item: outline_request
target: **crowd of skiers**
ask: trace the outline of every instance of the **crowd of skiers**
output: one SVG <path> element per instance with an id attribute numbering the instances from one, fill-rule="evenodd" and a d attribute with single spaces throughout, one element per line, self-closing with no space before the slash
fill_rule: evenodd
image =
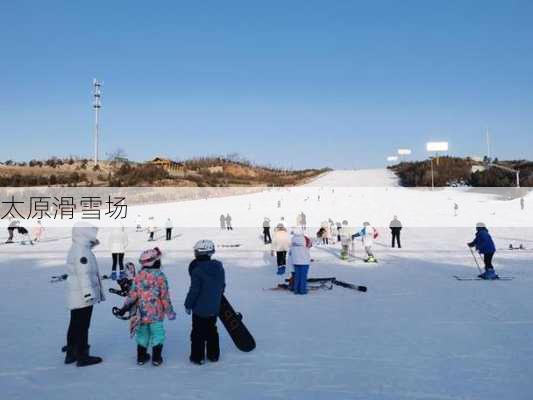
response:
<path id="1" fill-rule="evenodd" d="M 103 358 L 90 355 L 88 338 L 93 306 L 105 300 L 102 278 L 92 249 L 99 244 L 97 237 L 97 228 L 81 221 L 72 228 L 72 244 L 67 257 L 67 303 L 70 310 L 70 321 L 67 332 L 67 343 L 64 348 L 66 365 L 74 363 L 80 367 L 101 363 Z M 133 276 L 121 278 L 130 280 L 129 289 L 123 306 L 115 310 L 116 315 L 120 317 L 130 313 L 130 333 L 135 336 L 137 344 L 137 364 L 142 365 L 151 359 L 153 365 L 158 366 L 163 362 L 162 353 L 166 335 L 163 322 L 165 317 L 172 321 L 177 317 L 170 298 L 168 281 L 162 269 L 162 252 L 156 247 L 142 252 L 139 258 L 141 270 Z M 206 359 L 212 362 L 218 361 L 220 350 L 216 322 L 225 285 L 225 275 L 222 263 L 211 258 L 215 251 L 215 244 L 209 240 L 201 240 L 194 247 L 194 260 L 189 264 L 190 286 L 184 304 L 185 312 L 192 316 L 191 344 L 190 361 L 196 364 L 203 364 Z M 121 234 L 123 230 L 119 229 L 110 236 L 110 242 L 128 245 Z M 112 251 L 123 251 L 125 247 L 114 247 Z M 151 358 L 148 349 L 152 349 Z"/>

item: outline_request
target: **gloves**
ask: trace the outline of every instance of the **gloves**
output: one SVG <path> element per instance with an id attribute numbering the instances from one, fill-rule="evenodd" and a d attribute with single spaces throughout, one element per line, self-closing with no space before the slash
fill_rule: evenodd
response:
<path id="1" fill-rule="evenodd" d="M 171 311 L 168 315 L 168 319 L 171 320 L 175 320 L 176 318 L 176 313 L 172 311 L 172 313 Z"/>
<path id="2" fill-rule="evenodd" d="M 85 303 L 90 304 L 92 304 L 94 301 L 94 297 L 93 299 L 92 294 L 89 293 L 84 295 L 84 299 Z"/>
<path id="3" fill-rule="evenodd" d="M 191 315 L 192 311 L 191 309 L 186 308 L 185 311 L 188 315 Z"/>
<path id="4" fill-rule="evenodd" d="M 123 316 L 125 315 L 126 310 L 123 306 L 123 308 L 113 307 L 112 312 L 114 315 Z"/>

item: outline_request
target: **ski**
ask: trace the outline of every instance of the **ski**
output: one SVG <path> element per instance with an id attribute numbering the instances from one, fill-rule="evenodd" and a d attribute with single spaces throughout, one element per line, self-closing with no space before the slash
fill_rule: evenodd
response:
<path id="1" fill-rule="evenodd" d="M 330 281 L 324 281 L 317 285 L 308 285 L 308 291 L 325 290 L 332 290 L 333 288 L 333 283 Z M 264 289 L 264 290 L 279 291 L 291 291 L 289 284 L 285 283 L 281 283 L 276 286 L 277 287 Z"/>
<path id="2" fill-rule="evenodd" d="M 349 289 L 356 290 L 361 292 L 365 292 L 369 289 L 366 286 L 358 285 L 353 284 L 342 281 L 337 280 L 335 277 L 326 277 L 322 278 L 308 278 L 307 282 L 311 283 L 316 282 L 330 282 L 335 285 Z M 285 279 L 286 282 L 289 282 L 289 279 Z"/>
<path id="3" fill-rule="evenodd" d="M 465 277 L 454 275 L 454 279 L 455 278 L 460 281 L 509 281 L 514 279 L 514 277 L 502 276 L 501 276 L 497 279 L 485 279 L 477 277 L 470 277 L 472 276 Z"/>
<path id="4" fill-rule="evenodd" d="M 356 285 L 335 279 L 333 282 L 335 285 L 354 290 L 362 292 L 367 292 L 367 290 L 368 290 L 366 286 L 358 285 Z"/>

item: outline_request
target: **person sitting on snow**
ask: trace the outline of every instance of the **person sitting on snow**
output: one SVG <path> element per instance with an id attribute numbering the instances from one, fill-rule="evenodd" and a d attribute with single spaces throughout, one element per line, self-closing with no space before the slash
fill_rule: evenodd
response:
<path id="1" fill-rule="evenodd" d="M 493 257 L 496 250 L 495 245 L 491 236 L 485 224 L 481 222 L 476 224 L 476 232 L 475 237 L 473 241 L 467 244 L 470 248 L 475 247 L 478 252 L 483 255 L 484 262 L 485 266 L 485 272 L 479 275 L 480 278 L 485 279 L 499 279 L 498 275 L 496 274 L 493 267 L 492 262 Z"/>
<path id="2" fill-rule="evenodd" d="M 376 237 L 377 239 L 377 233 L 376 229 L 371 226 L 369 222 L 364 222 L 363 227 L 360 231 L 352 235 L 352 240 L 360 236 L 362 240 L 362 244 L 367 255 L 365 262 L 377 262 L 377 260 L 374 256 L 372 249 L 373 242 Z"/>

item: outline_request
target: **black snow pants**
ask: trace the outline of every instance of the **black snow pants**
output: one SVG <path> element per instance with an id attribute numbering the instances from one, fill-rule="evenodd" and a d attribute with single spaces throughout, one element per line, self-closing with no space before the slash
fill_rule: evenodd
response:
<path id="1" fill-rule="evenodd" d="M 492 261 L 494 254 L 495 253 L 486 253 L 482 256 L 484 256 L 484 259 L 485 269 L 493 269 Z"/>
<path id="2" fill-rule="evenodd" d="M 270 228 L 268 227 L 264 227 L 263 229 L 264 243 L 267 244 L 271 243 L 272 241 L 270 232 Z"/>
<path id="3" fill-rule="evenodd" d="M 124 270 L 123 259 L 124 261 L 124 253 L 112 253 L 112 260 L 113 262 L 112 267 L 112 271 L 116 271 L 117 261 L 121 272 L 122 271 Z"/>
<path id="4" fill-rule="evenodd" d="M 392 246 L 394 249 L 396 241 L 398 248 L 401 248 L 400 235 L 401 229 L 403 228 L 399 228 L 393 227 L 395 228 L 391 228 L 392 238 Z"/>
<path id="5" fill-rule="evenodd" d="M 204 360 L 207 352 L 207 358 L 211 361 L 218 361 L 220 353 L 219 341 L 219 337 L 216 324 L 217 316 L 203 317 L 193 314 L 192 317 L 191 346 L 190 360 L 196 362 L 201 362 Z"/>
<path id="6" fill-rule="evenodd" d="M 90 325 L 93 308 L 92 306 L 76 309 L 70 311 L 70 321 L 67 334 L 67 346 L 75 352 L 75 354 L 83 354 L 84 350 L 88 347 L 88 333 Z"/>
<path id="7" fill-rule="evenodd" d="M 278 251 L 276 252 L 277 258 L 277 265 L 278 267 L 282 266 L 286 266 L 287 262 L 286 260 L 287 256 L 287 251 Z"/>

